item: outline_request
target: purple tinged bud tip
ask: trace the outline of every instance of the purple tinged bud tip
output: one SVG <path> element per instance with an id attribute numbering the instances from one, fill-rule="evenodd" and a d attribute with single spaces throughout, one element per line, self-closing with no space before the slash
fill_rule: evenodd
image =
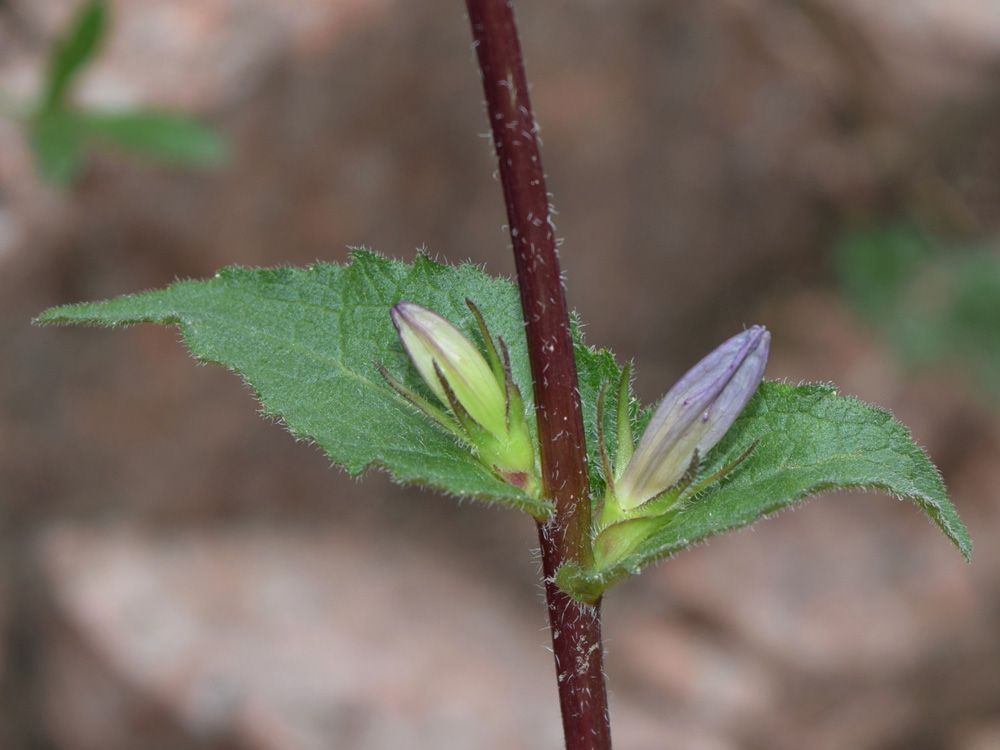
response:
<path id="1" fill-rule="evenodd" d="M 746 406 L 761 382 L 769 353 L 770 333 L 762 326 L 754 326 L 723 343 L 685 374 L 666 395 L 651 420 L 622 476 L 615 484 L 615 493 L 619 506 L 624 510 L 634 509 L 668 489 L 681 479 L 693 459 L 696 449 L 702 457 L 722 438 Z"/>

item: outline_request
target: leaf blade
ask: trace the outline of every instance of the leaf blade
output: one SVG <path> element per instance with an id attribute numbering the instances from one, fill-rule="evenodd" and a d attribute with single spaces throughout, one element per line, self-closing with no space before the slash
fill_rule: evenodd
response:
<path id="1" fill-rule="evenodd" d="M 475 323 L 464 301 L 470 295 L 509 346 L 525 347 L 517 291 L 505 280 L 493 279 L 472 266 L 447 267 L 421 257 L 411 266 L 358 250 L 347 267 L 321 263 L 307 270 L 280 269 L 259 271 L 228 268 L 206 282 L 180 282 L 165 289 L 99 303 L 56 308 L 37 318 L 39 323 L 79 323 L 116 326 L 140 323 L 177 324 L 196 358 L 220 364 L 239 373 L 255 389 L 267 415 L 280 419 L 295 436 L 317 442 L 335 462 L 356 476 L 372 468 L 388 470 L 400 483 L 426 485 L 447 493 L 517 507 L 541 518 L 550 512 L 550 506 L 497 479 L 449 435 L 387 386 L 371 361 L 376 358 L 413 390 L 425 390 L 399 342 L 388 312 L 391 305 L 405 298 L 437 310 L 468 332 Z M 523 385 L 531 384 L 524 355 L 514 367 L 514 379 Z"/>
<path id="2" fill-rule="evenodd" d="M 941 477 L 922 449 L 914 443 L 907 429 L 887 412 L 838 394 L 832 385 L 795 386 L 765 382 L 736 423 L 707 458 L 701 474 L 710 475 L 739 456 L 756 441 L 760 441 L 753 454 L 728 477 L 707 490 L 673 518 L 641 519 L 625 522 L 649 535 L 635 550 L 607 569 L 592 571 L 566 569 L 560 582 L 581 597 L 592 598 L 617 580 L 721 532 L 739 529 L 808 497 L 830 490 L 874 489 L 912 501 L 922 509 L 968 560 L 973 548 L 967 530 L 947 496 Z"/>

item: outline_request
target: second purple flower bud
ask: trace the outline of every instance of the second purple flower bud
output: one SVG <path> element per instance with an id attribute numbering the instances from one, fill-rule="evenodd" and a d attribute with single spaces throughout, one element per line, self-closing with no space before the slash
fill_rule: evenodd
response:
<path id="1" fill-rule="evenodd" d="M 633 454 L 618 452 L 621 463 L 627 462 L 624 468 L 618 467 L 609 484 L 602 526 L 633 514 L 636 509 L 676 488 L 698 459 L 706 454 L 726 433 L 755 393 L 762 379 L 769 352 L 770 333 L 762 326 L 754 326 L 723 343 L 686 373 L 668 392 L 654 414 Z"/>

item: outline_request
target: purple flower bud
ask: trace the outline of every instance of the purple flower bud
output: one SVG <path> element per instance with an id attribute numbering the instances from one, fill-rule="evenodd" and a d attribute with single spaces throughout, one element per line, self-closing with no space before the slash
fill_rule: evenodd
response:
<path id="1" fill-rule="evenodd" d="M 726 341 L 697 364 L 674 385 L 658 407 L 626 469 L 615 484 L 615 499 L 620 509 L 626 511 L 636 508 L 667 490 L 681 479 L 694 458 L 695 450 L 702 457 L 722 438 L 750 400 L 761 382 L 769 351 L 770 333 L 762 326 L 755 326 Z"/>

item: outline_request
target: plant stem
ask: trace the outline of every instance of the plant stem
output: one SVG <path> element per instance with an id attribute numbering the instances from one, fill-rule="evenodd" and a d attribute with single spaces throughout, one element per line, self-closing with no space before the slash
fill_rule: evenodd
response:
<path id="1" fill-rule="evenodd" d="M 545 586 L 567 750 L 611 750 L 600 628 L 600 601 L 591 607 L 574 601 L 554 584 L 555 573 L 566 562 L 590 565 L 590 497 L 585 436 L 568 311 L 556 249 L 555 238 L 522 57 L 511 0 L 466 0 L 480 67 L 512 239 L 532 373 L 539 435 L 543 490 L 557 508 L 551 521 L 538 525 Z"/>

